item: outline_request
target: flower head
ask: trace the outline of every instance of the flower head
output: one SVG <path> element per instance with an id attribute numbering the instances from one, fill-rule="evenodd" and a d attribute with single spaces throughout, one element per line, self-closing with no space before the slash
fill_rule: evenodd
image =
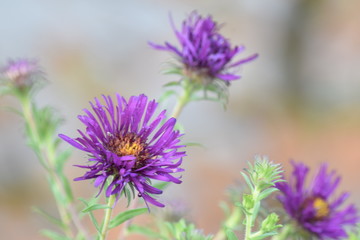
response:
<path id="1" fill-rule="evenodd" d="M 199 81 L 203 84 L 209 84 L 215 79 L 223 80 L 228 85 L 233 80 L 239 79 L 240 76 L 230 72 L 229 70 L 240 65 L 251 61 L 257 57 L 257 54 L 252 55 L 244 59 L 232 62 L 235 56 L 244 50 L 243 46 L 238 46 L 232 47 L 228 39 L 227 39 L 219 33 L 220 27 L 212 18 L 211 16 L 203 17 L 194 11 L 190 15 L 183 23 L 180 31 L 176 29 L 172 21 L 171 22 L 173 29 L 180 44 L 180 49 L 167 42 L 163 45 L 159 45 L 152 43 L 148 43 L 155 49 L 168 51 L 175 54 L 183 65 L 183 74 L 195 81 Z"/>
<path id="2" fill-rule="evenodd" d="M 88 153 L 89 161 L 87 165 L 79 165 L 77 166 L 88 170 L 83 176 L 74 180 L 81 180 L 94 179 L 94 185 L 100 188 L 99 194 L 106 184 L 107 180 L 112 180 L 106 188 L 106 197 L 115 194 L 119 196 L 126 186 L 138 191 L 138 196 L 143 197 L 145 201 L 160 207 L 165 206 L 154 198 L 151 194 L 162 194 L 161 190 L 151 186 L 151 179 L 168 182 L 181 183 L 178 177 L 171 175 L 184 170 L 179 167 L 186 152 L 178 150 L 183 146 L 179 145 L 181 134 L 174 130 L 176 119 L 170 118 L 165 123 L 165 110 L 153 117 L 158 105 L 155 100 L 149 101 L 145 95 L 131 97 L 128 102 L 118 94 L 115 102 L 109 97 L 102 96 L 106 104 L 101 103 L 97 98 L 91 105 L 93 113 L 85 109 L 85 115 L 78 115 L 79 120 L 87 127 L 85 132 L 79 130 L 80 137 L 74 139 L 61 134 L 61 138 L 77 148 Z"/>
<path id="3" fill-rule="evenodd" d="M 9 81 L 10 84 L 16 88 L 21 90 L 31 88 L 34 83 L 34 79 L 35 77 L 40 75 L 41 73 L 40 69 L 36 61 L 32 60 L 24 59 L 21 59 L 17 60 L 9 60 L 7 65 L 0 70 L 1 74 L 5 78 Z"/>
<path id="4" fill-rule="evenodd" d="M 309 168 L 302 163 L 298 163 L 292 162 L 294 169 L 289 183 L 281 182 L 276 184 L 277 188 L 284 194 L 278 197 L 280 201 L 283 205 L 286 211 L 298 224 L 301 227 L 309 233 L 321 239 L 339 239 L 347 236 L 344 226 L 354 226 L 359 220 L 356 209 L 354 205 L 349 205 L 343 209 L 338 209 L 348 197 L 349 193 L 342 193 L 337 199 L 333 199 L 332 197 L 340 181 L 340 177 L 333 171 L 328 173 L 326 164 L 321 165 L 320 170 L 308 188 L 304 187 Z"/>

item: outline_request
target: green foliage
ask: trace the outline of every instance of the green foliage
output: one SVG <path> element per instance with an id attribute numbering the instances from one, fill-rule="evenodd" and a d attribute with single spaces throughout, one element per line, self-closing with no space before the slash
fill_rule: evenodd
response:
<path id="1" fill-rule="evenodd" d="M 353 231 L 348 233 L 348 240 L 360 240 L 360 224 L 358 224 L 356 229 L 354 230 L 353 228 Z"/>
<path id="2" fill-rule="evenodd" d="M 137 208 L 139 209 L 134 209 L 128 210 L 119 214 L 111 220 L 109 224 L 109 228 L 113 228 L 134 217 L 142 214 L 146 212 L 148 212 L 148 208 Z"/>
<path id="3" fill-rule="evenodd" d="M 211 235 L 205 236 L 200 230 L 196 229 L 194 225 L 190 223 L 187 223 L 183 218 L 177 222 L 173 222 L 159 221 L 158 224 L 158 230 L 156 231 L 150 228 L 133 225 L 128 228 L 128 233 L 136 233 L 141 234 L 153 239 L 170 240 L 168 239 L 185 240 L 210 240 L 213 238 Z"/>
<path id="4" fill-rule="evenodd" d="M 50 230 L 44 229 L 45 230 L 41 230 L 41 234 L 46 237 L 53 240 L 74 240 L 70 238 L 69 238 L 58 233 Z"/>
<path id="5" fill-rule="evenodd" d="M 277 190 L 275 187 L 275 183 L 284 181 L 281 175 L 283 171 L 281 168 L 280 164 L 275 164 L 271 162 L 265 157 L 256 157 L 254 165 L 249 162 L 249 168 L 243 170 L 245 171 L 241 173 L 250 190 L 250 194 L 243 194 L 243 198 L 241 207 L 245 215 L 244 225 L 246 226 L 245 233 L 245 240 L 259 240 L 277 234 L 275 230 L 283 225 L 277 225 L 279 218 L 276 213 L 271 213 L 263 220 L 259 231 L 252 233 L 251 229 L 255 224 L 261 205 L 261 201 Z"/>

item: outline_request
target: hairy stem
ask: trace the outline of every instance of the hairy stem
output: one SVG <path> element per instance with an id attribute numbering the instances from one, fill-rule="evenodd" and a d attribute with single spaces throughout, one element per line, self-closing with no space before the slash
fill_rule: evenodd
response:
<path id="1" fill-rule="evenodd" d="M 23 111 L 23 115 L 25 122 L 27 126 L 27 130 L 30 137 L 34 144 L 31 146 L 37 155 L 40 162 L 47 172 L 48 177 L 52 183 L 53 181 L 60 192 L 62 196 L 67 196 L 64 185 L 62 181 L 58 175 L 55 170 L 55 161 L 56 157 L 55 148 L 54 144 L 43 142 L 40 138 L 39 130 L 38 125 L 35 118 L 34 109 L 30 98 L 28 96 L 20 98 Z M 89 239 L 87 232 L 83 226 L 74 208 L 71 203 L 68 203 L 66 207 L 63 202 L 61 202 L 55 197 L 56 202 L 59 214 L 63 224 L 63 230 L 67 237 L 74 238 L 74 235 L 71 229 L 71 222 L 73 222 L 79 232 L 83 233 L 86 239 Z"/>
<path id="2" fill-rule="evenodd" d="M 185 81 L 184 79 L 184 86 L 182 94 L 178 99 L 177 103 L 174 108 L 172 115 L 172 117 L 177 118 L 178 118 L 181 113 L 183 109 L 187 104 L 190 100 L 194 89 L 193 88 L 192 83 L 191 85 L 190 80 L 186 79 Z"/>
<path id="3" fill-rule="evenodd" d="M 114 203 L 115 203 L 116 196 L 113 194 L 114 195 L 110 195 L 107 206 L 110 207 L 105 210 L 105 215 L 102 227 L 101 232 L 100 240 L 105 240 L 107 235 L 108 227 L 111 217 Z"/>

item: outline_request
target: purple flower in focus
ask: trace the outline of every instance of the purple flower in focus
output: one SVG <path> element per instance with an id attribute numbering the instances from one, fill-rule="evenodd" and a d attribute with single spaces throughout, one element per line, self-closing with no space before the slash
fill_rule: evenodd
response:
<path id="1" fill-rule="evenodd" d="M 259 55 L 255 54 L 249 57 L 236 61 L 232 61 L 236 55 L 245 50 L 243 46 L 237 47 L 239 46 L 232 47 L 228 39 L 227 39 L 219 33 L 220 27 L 212 18 L 211 16 L 203 17 L 194 11 L 190 15 L 183 23 L 180 31 L 176 29 L 172 21 L 171 20 L 172 27 L 181 46 L 178 48 L 167 42 L 163 45 L 158 45 L 153 43 L 149 43 L 154 49 L 168 51 L 173 53 L 179 58 L 180 62 L 184 65 L 183 74 L 195 81 L 200 81 L 204 84 L 209 84 L 215 79 L 221 79 L 228 85 L 233 80 L 239 79 L 241 77 L 229 71 L 231 69 L 251 61 Z"/>
<path id="2" fill-rule="evenodd" d="M 24 59 L 21 59 L 17 60 L 9 60 L 7 65 L 1 69 L 1 73 L 6 79 L 10 80 L 10 83 L 14 86 L 20 89 L 22 89 L 33 86 L 34 81 L 34 77 L 42 73 L 41 72 L 38 65 L 36 61 L 32 60 Z"/>
<path id="3" fill-rule="evenodd" d="M 149 101 L 145 95 L 131 97 L 128 102 L 118 94 L 116 100 L 103 96 L 105 104 L 101 103 L 96 97 L 91 105 L 93 113 L 84 108 L 85 115 L 78 115 L 79 120 L 87 127 L 85 132 L 78 130 L 80 137 L 73 139 L 62 134 L 58 135 L 73 146 L 88 153 L 89 161 L 87 165 L 79 165 L 77 166 L 88 170 L 83 176 L 74 180 L 81 180 L 94 179 L 94 185 L 100 188 L 99 194 L 104 187 L 107 179 L 112 179 L 106 190 L 106 197 L 115 194 L 119 197 L 125 186 L 138 190 L 138 196 L 143 197 L 145 201 L 160 207 L 165 206 L 150 195 L 155 194 L 162 194 L 161 190 L 151 186 L 151 179 L 168 182 L 181 183 L 178 177 L 171 175 L 184 170 L 179 167 L 186 152 L 178 150 L 185 146 L 179 145 L 181 134 L 173 129 L 176 121 L 173 117 L 165 121 L 165 110 L 156 116 L 154 114 L 157 108 L 158 104 L 155 100 Z"/>
<path id="4" fill-rule="evenodd" d="M 335 199 L 332 197 L 340 181 L 340 177 L 336 175 L 335 171 L 328 173 L 326 164 L 322 164 L 318 173 L 308 188 L 304 186 L 306 178 L 309 168 L 302 163 L 291 162 L 294 168 L 290 181 L 277 183 L 276 187 L 284 194 L 278 197 L 280 201 L 283 205 L 287 213 L 304 229 L 309 233 L 321 239 L 340 239 L 347 236 L 345 229 L 346 226 L 354 226 L 359 220 L 356 209 L 354 205 L 349 205 L 345 208 L 339 209 L 340 205 L 348 198 L 349 194 L 345 192 Z"/>

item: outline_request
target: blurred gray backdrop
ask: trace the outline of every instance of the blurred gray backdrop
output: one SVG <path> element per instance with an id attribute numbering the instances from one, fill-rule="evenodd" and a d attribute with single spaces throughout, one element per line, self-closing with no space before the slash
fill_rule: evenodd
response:
<path id="1" fill-rule="evenodd" d="M 169 81 L 177 80 L 176 76 L 161 75 L 171 57 L 168 53 L 155 51 L 146 44 L 148 40 L 161 44 L 164 40 L 176 42 L 169 21 L 170 12 L 177 26 L 193 9 L 204 15 L 210 14 L 220 23 L 225 23 L 221 31 L 235 45 L 246 45 L 244 57 L 256 52 L 260 55 L 257 60 L 239 69 L 243 77 L 230 86 L 230 102 L 226 112 L 220 104 L 210 102 L 196 102 L 186 107 L 179 120 L 185 128 L 184 142 L 200 142 L 205 148 L 187 148 L 188 156 L 184 161 L 183 184 L 170 187 L 162 197 L 162 202 L 180 200 L 190 209 L 189 216 L 207 233 L 214 233 L 220 225 L 223 214 L 218 206 L 220 201 L 226 199 L 225 188 L 242 179 L 239 173 L 255 155 L 267 155 L 273 161 L 282 162 L 287 170 L 290 159 L 301 160 L 315 168 L 326 161 L 344 177 L 340 189 L 351 191 L 351 201 L 360 204 L 360 192 L 357 185 L 360 179 L 358 172 L 360 165 L 360 16 L 358 12 L 360 2 L 355 0 L 200 0 L 196 1 L 154 0 L 125 1 L 121 0 L 96 1 L 82 0 L 16 0 L 0 2 L 0 63 L 5 64 L 8 59 L 24 57 L 38 59 L 50 84 L 35 98 L 40 106 L 51 104 L 65 120 L 59 132 L 76 137 L 76 129 L 82 127 L 77 117 L 93 98 L 105 94 L 113 95 L 117 92 L 126 97 L 145 93 L 151 98 L 158 98 L 163 91 L 161 86 Z M 41 168 L 33 152 L 26 146 L 23 123 L 18 116 L 6 110 L 8 106 L 18 108 L 18 103 L 11 97 L 0 97 L 0 230 L 2 239 L 44 239 L 39 234 L 39 230 L 50 226 L 44 219 L 31 211 L 33 205 L 57 214 Z M 81 175 L 83 171 L 72 166 L 87 161 L 82 152 L 74 150 L 66 171 L 70 179 Z M 72 182 L 76 197 L 90 196 L 94 190 L 90 182 Z M 170 111 L 173 104 L 170 100 L 168 106 Z"/>

